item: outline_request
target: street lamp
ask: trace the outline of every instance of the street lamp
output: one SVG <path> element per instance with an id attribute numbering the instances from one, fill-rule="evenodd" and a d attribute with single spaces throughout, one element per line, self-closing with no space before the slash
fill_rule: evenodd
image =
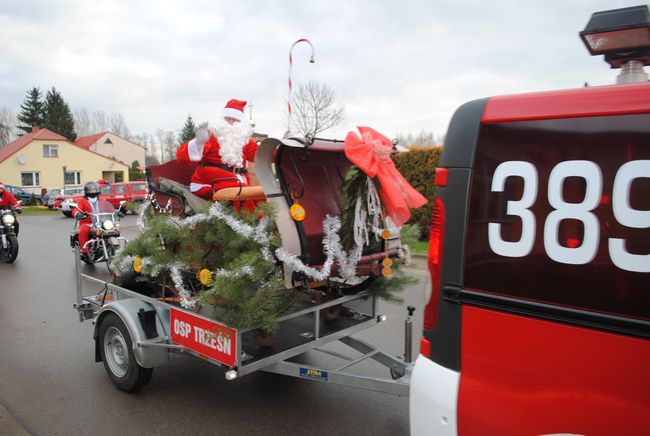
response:
<path id="1" fill-rule="evenodd" d="M 314 48 L 312 44 L 309 40 L 305 38 L 301 38 L 294 42 L 291 47 L 289 53 L 289 73 L 288 84 L 289 88 L 288 93 L 288 126 L 286 134 L 285 132 L 285 137 L 289 137 L 291 132 L 292 110 L 291 106 L 292 96 L 292 84 L 291 73 L 293 61 L 292 58 L 292 50 L 298 43 L 305 42 L 311 47 L 311 55 L 309 61 L 311 63 L 315 63 L 314 52 Z"/>
<path id="2" fill-rule="evenodd" d="M 621 68 L 621 72 L 617 78 L 618 84 L 644 82 L 649 79 L 642 67 L 650 64 L 650 11 L 647 5 L 643 5 L 593 13 L 584 30 L 580 32 L 580 36 L 591 55 L 603 55 L 606 62 L 610 64 L 611 68 Z"/>

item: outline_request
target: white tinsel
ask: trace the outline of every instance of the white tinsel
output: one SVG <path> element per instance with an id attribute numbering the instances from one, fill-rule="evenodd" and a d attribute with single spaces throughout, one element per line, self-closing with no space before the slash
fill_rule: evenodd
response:
<path id="1" fill-rule="evenodd" d="M 191 300 L 191 293 L 184 286 L 182 275 L 182 271 L 190 269 L 186 265 L 177 262 L 167 267 L 170 272 L 170 276 L 178 292 L 180 299 L 180 303 L 183 308 L 190 309 L 194 308 L 196 304 L 195 300 Z"/>
<path id="2" fill-rule="evenodd" d="M 382 208 L 380 198 L 375 186 L 370 177 L 367 177 L 366 184 L 367 182 L 367 212 L 371 219 L 371 227 L 377 237 L 377 229 L 380 229 L 381 225 L 382 217 Z"/>
<path id="3" fill-rule="evenodd" d="M 339 275 L 343 278 L 349 280 L 356 278 L 356 268 L 359 258 L 353 251 L 348 255 L 342 247 L 338 233 L 341 226 L 340 218 L 327 216 L 323 223 L 324 232 L 323 243 L 324 251 L 326 255 L 326 259 L 321 269 L 317 269 L 306 265 L 294 254 L 290 253 L 283 248 L 278 248 L 275 252 L 277 258 L 296 271 L 302 272 L 314 280 L 324 280 L 330 276 L 332 266 L 336 260 L 339 266 Z"/>
<path id="4" fill-rule="evenodd" d="M 132 266 L 133 262 L 137 257 L 132 255 L 127 255 L 118 260 L 119 256 L 114 257 L 112 261 L 112 265 L 114 269 L 121 272 L 128 271 Z"/>
<path id="5" fill-rule="evenodd" d="M 244 276 L 250 276 L 254 273 L 252 267 L 247 265 L 242 267 L 235 270 L 230 271 L 223 269 L 218 269 L 213 272 L 215 277 L 238 278 Z"/>
<path id="6" fill-rule="evenodd" d="M 365 223 L 367 215 L 362 205 L 358 201 L 357 205 L 358 213 L 355 225 L 355 247 L 349 253 L 344 250 L 341 243 L 339 233 L 342 224 L 338 217 L 327 216 L 323 223 L 324 234 L 323 239 L 323 247 L 326 258 L 321 269 L 307 266 L 295 255 L 282 248 L 275 249 L 275 259 L 270 249 L 271 237 L 267 230 L 269 219 L 265 217 L 255 226 L 250 225 L 242 221 L 235 216 L 221 203 L 213 203 L 206 213 L 202 213 L 182 219 L 177 217 L 170 217 L 179 227 L 188 226 L 193 229 L 197 224 L 215 218 L 224 222 L 239 235 L 247 239 L 252 239 L 260 245 L 264 259 L 274 263 L 276 258 L 295 271 L 300 272 L 315 280 L 324 280 L 331 276 L 333 264 L 337 263 L 339 267 L 339 276 L 345 280 L 357 280 L 356 271 L 357 264 L 361 256 L 363 246 L 368 242 L 367 230 L 363 231 L 360 225 L 357 233 L 357 224 Z M 165 266 L 152 264 L 149 259 L 142 258 L 143 268 L 148 267 L 152 268 L 155 276 L 160 270 L 168 269 L 181 299 L 181 305 L 186 308 L 193 308 L 196 303 L 191 299 L 191 293 L 184 286 L 181 272 L 190 268 L 180 263 Z M 213 272 L 215 277 L 238 277 L 252 274 L 252 268 L 248 265 L 237 270 L 231 271 L 220 269 Z M 119 264 L 119 269 L 131 268 L 135 256 L 126 256 Z M 410 261 L 410 252 L 406 246 L 399 252 L 399 257 Z M 380 216 L 374 208 L 376 199 L 368 202 L 372 217 Z M 392 232 L 395 226 L 387 220 L 387 226 Z M 369 187 L 369 198 L 373 196 Z"/>

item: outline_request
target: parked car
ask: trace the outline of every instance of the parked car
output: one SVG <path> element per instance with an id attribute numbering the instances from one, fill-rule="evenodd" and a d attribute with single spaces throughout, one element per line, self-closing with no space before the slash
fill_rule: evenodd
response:
<path id="1" fill-rule="evenodd" d="M 76 187 L 74 188 L 63 188 L 55 200 L 53 207 L 54 209 L 58 209 L 62 211 L 64 216 L 71 217 L 71 212 L 74 207 L 76 207 L 76 198 L 83 195 L 83 187 Z"/>
<path id="2" fill-rule="evenodd" d="M 138 181 L 134 182 L 124 182 L 101 185 L 100 190 L 100 199 L 109 201 L 115 208 L 119 208 L 121 202 L 126 202 L 127 213 L 128 212 L 136 213 L 138 204 L 142 203 L 145 199 L 147 187 L 145 181 Z"/>
<path id="3" fill-rule="evenodd" d="M 42 201 L 43 199 L 43 204 L 47 206 L 49 209 L 53 209 L 55 203 L 58 196 L 61 194 L 62 188 L 55 188 L 48 190 L 46 194 L 43 196 Z"/>
<path id="4" fill-rule="evenodd" d="M 16 186 L 6 185 L 6 189 L 13 194 L 16 199 L 21 200 L 23 205 L 31 205 L 31 200 L 33 194 L 35 199 L 36 205 L 42 205 L 43 203 L 42 199 L 40 194 L 34 194 L 26 191 Z"/>

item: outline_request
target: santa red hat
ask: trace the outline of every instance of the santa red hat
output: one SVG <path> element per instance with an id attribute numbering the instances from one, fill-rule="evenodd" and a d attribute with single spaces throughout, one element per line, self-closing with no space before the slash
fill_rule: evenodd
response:
<path id="1" fill-rule="evenodd" d="M 2 190 L 6 189 L 6 188 L 3 182 L 0 182 L 0 189 L 4 189 Z"/>
<path id="2" fill-rule="evenodd" d="M 247 103 L 246 101 L 237 100 L 232 98 L 226 105 L 223 110 L 223 117 L 228 117 L 233 118 L 240 121 L 244 118 L 244 108 Z"/>

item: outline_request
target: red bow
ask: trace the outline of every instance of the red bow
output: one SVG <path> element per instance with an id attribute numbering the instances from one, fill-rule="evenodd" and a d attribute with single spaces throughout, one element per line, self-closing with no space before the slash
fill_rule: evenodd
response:
<path id="1" fill-rule="evenodd" d="M 345 140 L 345 153 L 348 159 L 370 177 L 377 177 L 380 185 L 379 193 L 388 214 L 396 225 L 400 226 L 411 218 L 410 208 L 418 208 L 426 203 L 427 199 L 414 189 L 398 171 L 390 157 L 393 147 L 392 141 L 369 127 L 358 127 L 361 138 L 354 132 L 348 133 Z"/>

